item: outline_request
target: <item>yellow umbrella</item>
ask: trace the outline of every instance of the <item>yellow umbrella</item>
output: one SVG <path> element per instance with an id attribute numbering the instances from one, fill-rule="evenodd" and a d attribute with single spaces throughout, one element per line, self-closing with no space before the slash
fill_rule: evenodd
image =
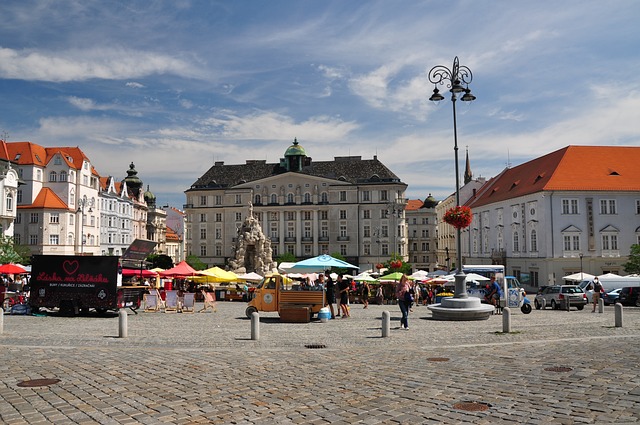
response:
<path id="1" fill-rule="evenodd" d="M 234 282 L 239 280 L 238 276 L 234 272 L 226 271 L 216 266 L 213 267 L 205 270 L 199 271 L 198 270 L 197 274 L 213 279 L 206 279 L 207 282 Z"/>

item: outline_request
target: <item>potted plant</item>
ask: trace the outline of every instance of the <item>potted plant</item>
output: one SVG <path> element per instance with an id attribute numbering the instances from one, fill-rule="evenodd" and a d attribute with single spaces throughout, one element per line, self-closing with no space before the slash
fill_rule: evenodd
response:
<path id="1" fill-rule="evenodd" d="M 458 229 L 462 229 L 467 227 L 471 224 L 472 220 L 472 214 L 471 209 L 467 206 L 458 206 L 448 209 L 443 217 L 444 221 L 449 224 Z"/>

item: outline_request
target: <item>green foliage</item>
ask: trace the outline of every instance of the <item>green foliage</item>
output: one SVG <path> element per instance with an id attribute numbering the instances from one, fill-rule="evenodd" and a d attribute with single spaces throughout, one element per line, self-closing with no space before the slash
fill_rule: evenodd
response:
<path id="1" fill-rule="evenodd" d="M 294 254 L 287 252 L 286 252 L 278 256 L 276 260 L 278 264 L 281 264 L 283 262 L 296 262 L 296 258 Z"/>
<path id="2" fill-rule="evenodd" d="M 392 254 L 388 261 L 383 263 L 384 267 L 388 269 L 386 273 L 399 272 L 410 275 L 412 267 L 410 263 L 406 263 L 400 255 L 396 254 Z M 401 261 L 402 263 L 401 267 L 391 267 L 391 264 L 396 261 Z"/>
<path id="3" fill-rule="evenodd" d="M 30 251 L 24 252 L 24 250 L 19 250 L 26 255 L 24 257 L 16 251 L 16 247 L 14 244 L 13 238 L 4 235 L 0 235 L 0 264 L 13 263 L 18 263 L 25 264 L 29 262 L 30 256 Z"/>
<path id="4" fill-rule="evenodd" d="M 150 254 L 146 260 L 151 264 L 151 268 L 161 268 L 166 270 L 174 267 L 174 264 L 172 258 L 164 254 Z"/>
<path id="5" fill-rule="evenodd" d="M 200 260 L 200 258 L 194 255 L 188 255 L 186 259 L 187 264 L 188 264 L 193 268 L 198 271 L 199 270 L 204 270 L 208 268 L 206 264 Z"/>
<path id="6" fill-rule="evenodd" d="M 640 274 L 640 244 L 633 244 L 630 248 L 629 261 L 623 264 L 624 269 L 626 273 L 633 274 Z"/>

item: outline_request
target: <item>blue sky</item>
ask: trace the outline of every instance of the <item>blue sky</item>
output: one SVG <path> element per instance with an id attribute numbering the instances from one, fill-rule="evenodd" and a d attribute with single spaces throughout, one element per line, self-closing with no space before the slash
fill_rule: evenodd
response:
<path id="1" fill-rule="evenodd" d="M 461 165 L 468 147 L 474 176 L 493 177 L 508 165 L 514 166 L 569 145 L 638 145 L 640 102 L 640 32 L 637 25 L 640 3 L 636 1 L 406 1 L 331 1 L 311 0 L 231 1 L 3 0 L 0 4 L 0 134 L 10 141 L 29 141 L 46 146 L 80 146 L 103 176 L 124 177 L 132 160 L 142 179 L 156 195 L 159 204 L 180 207 L 185 203 L 184 191 L 217 160 L 233 165 L 251 158 L 277 162 L 295 137 L 314 160 L 331 160 L 334 156 L 357 155 L 370 159 L 375 155 L 409 185 L 407 197 L 424 199 L 430 193 L 441 200 L 455 190 L 452 109 L 448 100 L 437 105 L 427 101 L 433 89 L 427 73 L 435 64 L 450 67 L 455 56 L 474 73 L 471 88 L 478 99 L 470 104 L 458 103 L 458 135 Z"/>

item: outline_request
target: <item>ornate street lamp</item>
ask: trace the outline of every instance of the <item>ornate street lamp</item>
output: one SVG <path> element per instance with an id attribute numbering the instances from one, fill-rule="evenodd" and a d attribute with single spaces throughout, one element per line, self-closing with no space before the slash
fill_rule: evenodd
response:
<path id="1" fill-rule="evenodd" d="M 88 199 L 86 195 L 82 195 L 84 196 L 78 200 L 78 208 L 76 212 L 81 214 L 81 255 L 84 251 L 84 246 L 86 242 L 84 232 L 85 210 L 86 207 L 88 213 L 92 213 L 95 205 L 95 200 L 92 198 Z"/>
<path id="2" fill-rule="evenodd" d="M 475 297 L 469 297 L 466 288 L 466 276 L 462 269 L 462 256 L 461 227 L 456 226 L 456 244 L 457 248 L 456 257 L 455 293 L 453 298 L 446 298 L 439 304 L 429 306 L 434 319 L 445 320 L 486 320 L 494 310 L 493 306 L 481 304 L 480 299 Z M 429 72 L 429 81 L 435 85 L 430 101 L 438 102 L 445 99 L 443 95 L 439 93 L 438 85 L 443 85 L 450 90 L 453 109 L 453 119 L 455 170 L 456 186 L 455 190 L 456 202 L 456 207 L 460 207 L 460 187 L 457 132 L 456 103 L 458 99 L 467 102 L 477 99 L 471 92 L 469 85 L 473 78 L 471 70 L 465 66 L 460 66 L 458 57 L 454 57 L 452 69 L 440 65 L 433 67 Z"/>
<path id="3" fill-rule="evenodd" d="M 456 206 L 460 206 L 460 187 L 457 132 L 456 102 L 459 96 L 461 101 L 474 101 L 476 98 L 471 92 L 468 86 L 471 82 L 473 78 L 471 70 L 468 67 L 459 65 L 458 57 L 456 56 L 451 69 L 441 65 L 436 66 L 431 69 L 429 73 L 429 79 L 435 86 L 433 93 L 429 100 L 437 102 L 444 100 L 444 96 L 440 95 L 437 85 L 446 85 L 451 93 L 451 99 L 453 107 L 454 154 L 455 158 L 455 170 L 456 186 L 455 190 L 456 202 Z M 456 245 L 457 249 L 456 254 L 456 263 L 457 273 L 455 276 L 455 298 L 467 298 L 468 296 L 466 289 L 465 275 L 462 269 L 461 234 L 461 228 L 456 227 Z"/>

